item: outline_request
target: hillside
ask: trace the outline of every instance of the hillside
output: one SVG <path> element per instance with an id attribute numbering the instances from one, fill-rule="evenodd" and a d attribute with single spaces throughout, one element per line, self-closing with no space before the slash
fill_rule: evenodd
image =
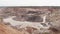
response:
<path id="1" fill-rule="evenodd" d="M 4 24 L 0 24 L 0 30 L 3 30 L 7 32 L 6 33 L 7 34 L 11 31 L 11 33 L 9 34 L 60 34 L 60 8 L 56 7 L 38 7 L 40 8 L 36 7 L 35 8 L 33 7 L 28 7 L 30 8 L 24 7 L 26 8 L 22 7 L 9 7 L 11 8 L 6 7 L 4 8 L 0 8 L 0 22 L 1 22 Z M 1 34 L 3 34 L 6 32 L 3 32 L 1 31 Z M 4 30 L 4 29 L 5 29 L 6 30 Z"/>

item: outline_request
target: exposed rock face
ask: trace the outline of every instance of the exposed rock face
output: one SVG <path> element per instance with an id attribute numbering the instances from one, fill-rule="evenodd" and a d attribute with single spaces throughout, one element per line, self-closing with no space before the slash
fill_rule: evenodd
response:
<path id="1" fill-rule="evenodd" d="M 19 30 L 17 31 L 21 31 L 25 33 L 25 34 L 57 34 L 55 33 L 59 34 L 60 30 L 60 22 L 59 24 L 60 20 L 60 8 L 55 8 L 51 7 L 47 8 L 41 8 L 43 7 L 39 8 L 19 8 L 15 7 L 17 8 L 0 8 L 0 17 L 2 17 L 1 21 L 3 19 L 4 24 L 9 26 L 13 28 Z M 59 32 L 56 32 L 57 31 Z M 52 32 L 53 33 L 51 33 L 51 32 Z"/>

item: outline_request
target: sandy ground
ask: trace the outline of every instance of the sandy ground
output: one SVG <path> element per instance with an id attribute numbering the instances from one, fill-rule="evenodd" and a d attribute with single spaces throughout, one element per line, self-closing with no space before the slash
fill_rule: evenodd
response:
<path id="1" fill-rule="evenodd" d="M 10 27 L 1 23 L 0 24 L 0 34 L 23 34 L 23 33 Z"/>

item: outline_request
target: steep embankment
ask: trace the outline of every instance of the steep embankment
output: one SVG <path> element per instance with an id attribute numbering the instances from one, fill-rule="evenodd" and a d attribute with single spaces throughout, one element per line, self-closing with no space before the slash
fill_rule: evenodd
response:
<path id="1" fill-rule="evenodd" d="M 0 24 L 0 34 L 23 34 L 23 33 L 12 28 L 1 23 Z"/>

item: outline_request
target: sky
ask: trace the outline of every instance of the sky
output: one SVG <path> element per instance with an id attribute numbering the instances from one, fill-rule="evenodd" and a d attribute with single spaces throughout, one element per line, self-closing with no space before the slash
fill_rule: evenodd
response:
<path id="1" fill-rule="evenodd" d="M 0 6 L 60 6 L 60 0 L 0 0 Z"/>

